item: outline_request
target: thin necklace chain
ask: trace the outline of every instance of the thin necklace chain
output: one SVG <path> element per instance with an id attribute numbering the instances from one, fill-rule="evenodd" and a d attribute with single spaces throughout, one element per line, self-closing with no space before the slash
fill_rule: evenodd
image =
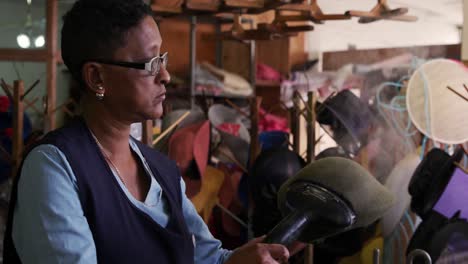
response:
<path id="1" fill-rule="evenodd" d="M 106 151 L 102 145 L 101 145 L 99 141 L 93 133 L 91 133 L 94 139 L 98 146 L 105 158 L 113 168 L 116 171 L 117 175 L 125 186 L 127 187 L 125 182 L 121 176 L 121 174 L 119 170 L 115 164 L 112 161 L 108 155 Z"/>
<path id="2" fill-rule="evenodd" d="M 115 165 L 107 154 L 107 153 L 104 147 L 102 146 L 97 138 L 92 131 L 90 131 L 92 136 L 105 158 L 113 168 L 116 172 L 117 175 L 126 188 L 128 189 L 125 182 L 121 176 L 121 174 L 119 170 L 116 165 Z M 162 198 L 162 194 L 163 192 L 161 188 L 158 199 L 155 204 L 147 204 L 148 206 L 153 207 L 157 206 L 161 200 Z"/>

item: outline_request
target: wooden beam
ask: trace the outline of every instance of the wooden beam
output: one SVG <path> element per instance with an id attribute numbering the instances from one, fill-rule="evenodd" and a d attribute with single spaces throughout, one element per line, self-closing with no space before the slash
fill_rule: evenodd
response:
<path id="1" fill-rule="evenodd" d="M 0 61 L 12 61 L 35 62 L 43 62 L 47 61 L 48 55 L 46 49 L 31 49 L 9 48 L 0 48 Z M 56 62 L 60 64 L 64 62 L 63 61 L 60 55 L 60 52 L 57 51 Z"/>
<path id="2" fill-rule="evenodd" d="M 47 57 L 47 53 L 45 49 L 25 49 L 5 48 L 0 48 L 0 61 L 29 61 L 33 62 L 42 61 L 46 61 Z"/>
<path id="3" fill-rule="evenodd" d="M 47 0 L 47 4 L 46 37 L 46 47 L 47 55 L 46 59 L 47 67 L 47 74 L 46 81 L 47 95 L 48 99 L 46 124 L 45 130 L 46 132 L 54 129 L 56 125 L 55 119 L 55 115 L 49 115 L 50 111 L 55 108 L 56 102 L 56 88 L 57 66 L 56 62 L 57 60 L 57 41 L 58 5 L 57 0 Z"/>

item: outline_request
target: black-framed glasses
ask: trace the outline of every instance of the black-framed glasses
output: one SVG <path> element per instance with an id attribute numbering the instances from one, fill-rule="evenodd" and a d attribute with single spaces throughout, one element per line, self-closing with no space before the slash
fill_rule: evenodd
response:
<path id="1" fill-rule="evenodd" d="M 145 63 L 127 62 L 120 61 L 104 60 L 97 59 L 92 61 L 96 62 L 111 65 L 124 67 L 137 69 L 146 70 L 149 74 L 154 76 L 158 75 L 162 65 L 165 69 L 167 67 L 168 59 L 168 52 L 165 52 L 165 53 L 159 56 L 154 57 L 150 61 Z"/>

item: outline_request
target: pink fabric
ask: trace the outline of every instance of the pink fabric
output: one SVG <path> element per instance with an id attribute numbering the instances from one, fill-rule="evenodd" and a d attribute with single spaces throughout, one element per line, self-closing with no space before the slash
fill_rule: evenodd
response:
<path id="1" fill-rule="evenodd" d="M 258 124 L 260 133 L 266 131 L 278 131 L 289 132 L 288 122 L 286 118 L 281 117 L 268 113 L 262 108 L 260 108 L 259 113 L 259 122 Z"/>
<path id="2" fill-rule="evenodd" d="M 238 137 L 239 136 L 240 124 L 234 123 L 223 123 L 219 125 L 218 124 L 217 128 L 222 131 Z"/>
<path id="3" fill-rule="evenodd" d="M 281 80 L 281 75 L 278 71 L 267 65 L 262 63 L 257 63 L 256 68 L 256 77 L 258 80 L 262 80 L 280 82 Z"/>

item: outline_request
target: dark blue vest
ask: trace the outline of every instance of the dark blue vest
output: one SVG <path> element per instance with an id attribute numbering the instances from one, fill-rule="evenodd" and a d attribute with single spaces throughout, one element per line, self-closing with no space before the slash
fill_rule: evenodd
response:
<path id="1" fill-rule="evenodd" d="M 194 251 L 192 237 L 187 228 L 182 210 L 182 195 L 180 185 L 180 175 L 175 163 L 156 151 L 138 142 L 137 143 L 156 179 L 161 186 L 170 207 L 170 218 L 167 228 L 162 227 L 149 216 L 133 205 L 120 187 L 82 119 L 78 119 L 69 125 L 48 134 L 39 144 L 52 144 L 56 146 L 65 154 L 77 179 L 79 198 L 95 242 L 98 263 L 152 263 L 185 264 L 194 262 Z M 4 255 L 4 263 L 20 263 L 11 236 L 13 213 L 17 197 L 17 184 L 21 169 L 20 169 L 13 186 L 5 238 Z"/>

